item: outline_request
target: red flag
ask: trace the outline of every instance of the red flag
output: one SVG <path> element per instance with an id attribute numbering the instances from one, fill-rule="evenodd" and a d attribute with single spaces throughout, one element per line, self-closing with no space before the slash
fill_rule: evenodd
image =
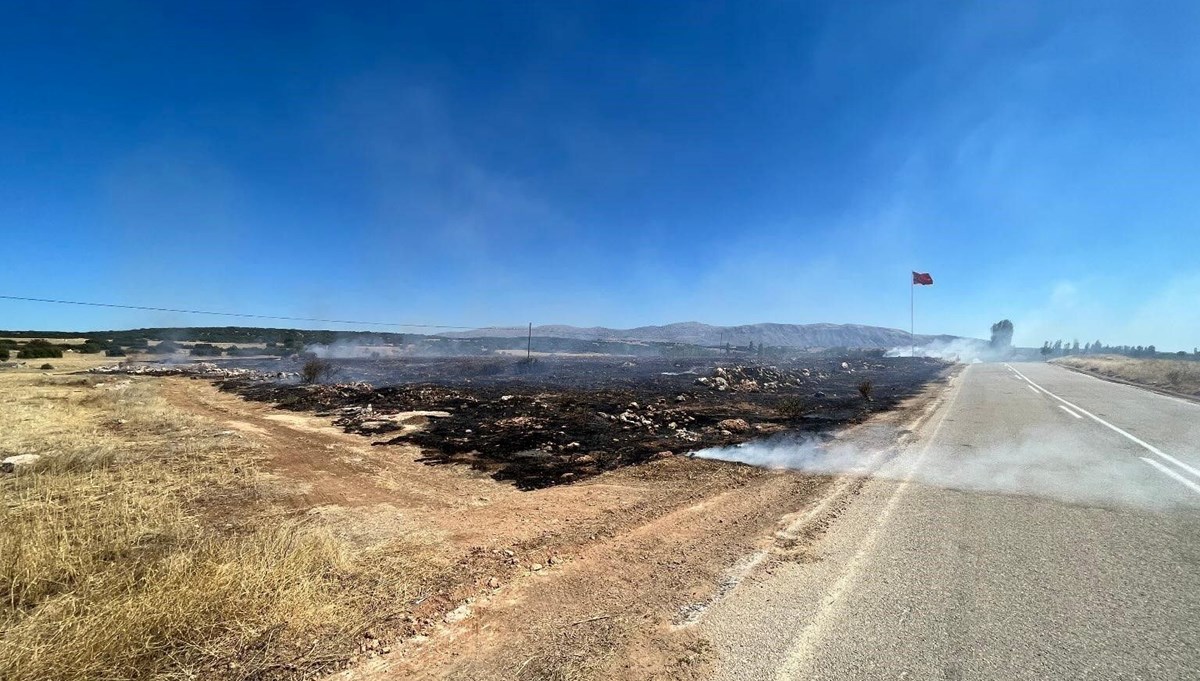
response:
<path id="1" fill-rule="evenodd" d="M 932 285 L 934 281 L 930 273 L 921 273 L 913 271 L 912 274 L 912 281 L 913 285 Z"/>

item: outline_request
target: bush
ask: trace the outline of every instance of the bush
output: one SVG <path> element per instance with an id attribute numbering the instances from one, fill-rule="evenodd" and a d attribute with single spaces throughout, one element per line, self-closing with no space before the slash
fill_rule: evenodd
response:
<path id="1" fill-rule="evenodd" d="M 113 347 L 105 350 L 105 357 L 125 357 L 126 354 L 122 348 L 118 347 Z"/>
<path id="2" fill-rule="evenodd" d="M 62 358 L 62 349 L 42 339 L 36 339 L 28 342 L 18 353 L 18 357 L 24 359 L 51 358 Z"/>
<path id="3" fill-rule="evenodd" d="M 54 370 L 54 366 L 52 364 L 46 363 L 42 365 L 41 364 L 40 370 L 48 371 L 49 370 Z"/>
<path id="4" fill-rule="evenodd" d="M 304 383 L 309 384 L 319 383 L 329 380 L 336 372 L 336 368 L 330 361 L 313 356 L 306 360 L 301 370 L 301 378 Z"/>
<path id="5" fill-rule="evenodd" d="M 872 398 L 873 385 L 870 380 L 865 380 L 858 384 L 857 388 L 859 393 L 865 401 L 871 402 Z"/>
<path id="6" fill-rule="evenodd" d="M 10 358 L 10 353 L 7 347 L 3 348 L 0 348 L 0 361 L 8 361 Z"/>
<path id="7" fill-rule="evenodd" d="M 809 410 L 808 406 L 804 400 L 793 397 L 789 397 L 780 401 L 777 406 L 777 410 L 784 419 L 791 420 L 798 420 L 804 416 Z"/>
<path id="8" fill-rule="evenodd" d="M 219 356 L 223 353 L 220 348 L 208 343 L 196 343 L 191 349 L 189 354 L 192 356 L 208 357 Z"/>
<path id="9" fill-rule="evenodd" d="M 100 345 L 93 343 L 90 341 L 74 348 L 73 349 L 77 352 L 83 354 L 93 354 L 101 352 L 104 348 Z"/>
<path id="10" fill-rule="evenodd" d="M 166 340 L 149 349 L 151 353 L 158 354 L 171 354 L 176 352 L 181 349 L 180 345 L 170 340 Z"/>

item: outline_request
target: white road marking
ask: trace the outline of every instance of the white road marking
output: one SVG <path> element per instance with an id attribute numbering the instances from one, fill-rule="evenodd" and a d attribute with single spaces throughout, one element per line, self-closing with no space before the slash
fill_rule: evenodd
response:
<path id="1" fill-rule="evenodd" d="M 940 419 L 911 463 L 905 476 L 895 486 L 878 517 L 876 523 L 866 536 L 840 576 L 825 594 L 820 607 L 810 622 L 795 638 L 775 676 L 775 681 L 790 681 L 799 678 L 805 666 L 811 663 L 814 646 L 824 634 L 828 621 L 839 601 L 857 577 L 899 502 L 906 492 L 946 421 L 946 417 L 952 411 L 958 396 L 961 384 L 971 367 L 969 365 L 953 386 L 951 395 L 940 415 Z"/>
<path id="2" fill-rule="evenodd" d="M 1162 451 L 1150 444 L 1078 406 L 1060 397 L 1031 381 L 1017 370 L 1013 370 L 1043 392 L 1073 409 L 1141 446 L 1157 456 L 1171 463 L 1194 476 L 1200 479 L 1200 470 L 1193 467 Z"/>
<path id="3" fill-rule="evenodd" d="M 1080 414 L 1076 413 L 1067 407 L 1063 405 L 1058 405 L 1060 409 L 1064 410 L 1064 411 L 1078 419 L 1082 419 L 1083 418 Z"/>
<path id="4" fill-rule="evenodd" d="M 1026 386 L 1036 395 L 1040 395 L 1041 394 L 1034 386 L 1030 385 L 1031 386 Z"/>
<path id="5" fill-rule="evenodd" d="M 1198 494 L 1200 494 L 1200 485 L 1186 478 L 1180 474 L 1160 463 L 1147 457 L 1138 457 L 1143 461 L 1188 487 Z"/>

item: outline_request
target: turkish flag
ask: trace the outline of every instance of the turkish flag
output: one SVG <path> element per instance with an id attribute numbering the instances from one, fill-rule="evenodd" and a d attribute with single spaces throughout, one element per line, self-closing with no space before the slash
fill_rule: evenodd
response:
<path id="1" fill-rule="evenodd" d="M 928 273 L 921 273 L 913 271 L 912 274 L 912 281 L 913 285 L 933 285 L 933 277 Z"/>

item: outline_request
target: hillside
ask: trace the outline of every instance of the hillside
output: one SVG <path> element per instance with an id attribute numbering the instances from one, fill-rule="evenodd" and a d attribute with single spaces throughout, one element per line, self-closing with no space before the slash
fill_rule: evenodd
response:
<path id="1" fill-rule="evenodd" d="M 850 324 L 787 324 L 767 323 L 733 326 L 717 326 L 694 322 L 682 322 L 658 326 L 645 326 L 628 329 L 616 329 L 604 327 L 578 327 L 563 325 L 534 326 L 533 331 L 534 336 L 588 340 L 657 342 L 717 346 L 727 343 L 737 346 L 764 344 L 771 347 L 817 347 L 890 348 L 910 344 L 909 332 L 890 328 Z M 485 329 L 443 335 L 462 337 L 509 337 L 526 335 L 524 330 Z M 915 342 L 922 344 L 935 340 L 950 341 L 958 337 L 947 335 L 918 335 Z"/>

